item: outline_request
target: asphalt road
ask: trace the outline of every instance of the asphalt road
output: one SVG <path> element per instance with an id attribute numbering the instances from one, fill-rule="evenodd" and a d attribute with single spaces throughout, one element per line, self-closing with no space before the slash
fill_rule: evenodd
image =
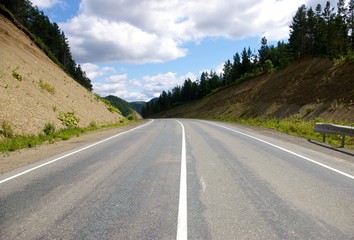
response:
<path id="1" fill-rule="evenodd" d="M 195 120 L 169 120 L 153 120 L 145 125 L 102 141 L 36 163 L 0 176 L 0 239 L 186 239 L 354 239 L 354 163 L 286 141 L 280 138 L 224 124 Z"/>

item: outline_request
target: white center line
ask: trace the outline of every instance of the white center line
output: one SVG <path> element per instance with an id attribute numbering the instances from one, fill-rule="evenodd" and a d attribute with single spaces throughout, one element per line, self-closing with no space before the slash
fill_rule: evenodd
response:
<path id="1" fill-rule="evenodd" d="M 228 127 L 211 122 L 207 121 L 203 121 L 210 124 L 229 130 L 244 136 L 248 137 L 266 144 L 283 151 L 301 158 L 307 161 L 311 162 L 320 166 L 327 169 L 347 177 L 354 180 L 354 176 L 324 164 L 294 152 L 284 148 L 271 143 L 266 141 L 250 135 L 233 129 Z"/>
<path id="2" fill-rule="evenodd" d="M 185 134 L 185 130 L 183 125 L 180 121 L 176 120 L 182 127 L 182 143 L 181 164 L 181 168 L 180 185 L 179 202 L 178 215 L 177 236 L 176 240 L 187 240 L 188 236 L 187 231 L 187 186 L 186 165 L 186 147 Z"/>
<path id="3" fill-rule="evenodd" d="M 115 135 L 108 138 L 92 144 L 88 146 L 84 147 L 72 152 L 62 156 L 50 161 L 32 168 L 2 180 L 0 180 L 0 184 L 1 184 L 13 179 L 28 173 L 45 166 L 75 154 L 85 150 L 102 143 L 117 137 L 132 131 L 136 130 L 149 124 L 153 122 L 153 120 L 150 120 L 149 122 L 145 124 L 132 129 L 126 131 Z"/>

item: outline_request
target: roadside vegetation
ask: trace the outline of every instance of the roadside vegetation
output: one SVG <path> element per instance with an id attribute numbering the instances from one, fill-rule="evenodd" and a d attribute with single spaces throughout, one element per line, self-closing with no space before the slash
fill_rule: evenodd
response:
<path id="1" fill-rule="evenodd" d="M 44 143 L 48 143 L 51 144 L 61 140 L 67 140 L 73 137 L 77 137 L 86 133 L 102 129 L 116 127 L 121 127 L 139 122 L 135 115 L 131 116 L 129 115 L 128 117 L 123 119 L 119 122 L 98 126 L 93 122 L 88 126 L 83 128 L 75 127 L 75 124 L 69 124 L 67 128 L 56 130 L 53 124 L 49 123 L 45 125 L 41 134 L 35 135 L 15 135 L 12 130 L 10 125 L 5 121 L 2 124 L 0 131 L 0 152 L 8 152 L 26 148 L 32 148 L 40 145 Z M 67 113 L 64 119 L 65 123 L 76 121 L 76 120 L 70 112 L 69 116 Z"/>
<path id="2" fill-rule="evenodd" d="M 221 121 L 248 125 L 272 129 L 294 136 L 302 137 L 311 140 L 322 142 L 323 135 L 314 131 L 315 123 L 320 122 L 325 122 L 324 120 L 319 118 L 309 119 L 304 119 L 296 115 L 290 117 L 281 119 L 274 118 L 270 119 L 250 118 L 247 119 L 239 118 L 234 119 L 230 118 L 224 118 L 218 119 Z M 326 134 L 326 143 L 327 143 L 334 147 L 337 147 L 341 145 L 341 135 L 331 134 Z M 354 137 L 346 136 L 345 147 L 347 148 L 354 149 Z M 326 122 L 341 125 L 350 126 L 354 127 L 354 123 L 326 121 Z"/>

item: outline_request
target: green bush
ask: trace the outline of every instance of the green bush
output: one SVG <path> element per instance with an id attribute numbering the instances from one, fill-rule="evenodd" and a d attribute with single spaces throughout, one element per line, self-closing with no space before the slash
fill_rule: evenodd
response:
<path id="1" fill-rule="evenodd" d="M 20 75 L 17 71 L 19 67 L 18 67 L 12 71 L 12 76 L 19 81 L 22 81 L 23 79 L 22 75 Z"/>
<path id="2" fill-rule="evenodd" d="M 64 112 L 60 113 L 58 118 L 62 123 L 65 126 L 69 128 L 76 127 L 78 125 L 79 121 L 79 119 L 75 116 L 74 112 L 69 112 L 63 113 Z"/>
<path id="3" fill-rule="evenodd" d="M 15 135 L 13 135 L 13 131 L 10 125 L 5 121 L 3 121 L 2 126 L 0 130 L 0 134 L 4 136 L 6 138 L 11 138 Z"/>
<path id="4" fill-rule="evenodd" d="M 48 123 L 46 124 L 45 125 L 43 131 L 47 136 L 53 134 L 55 131 L 55 126 L 53 124 L 49 123 Z"/>
<path id="5" fill-rule="evenodd" d="M 128 120 L 131 121 L 136 121 L 137 119 L 136 115 L 134 114 L 129 114 L 127 117 Z"/>
<path id="6" fill-rule="evenodd" d="M 269 59 L 267 59 L 264 64 L 264 71 L 267 73 L 271 73 L 275 71 L 276 70 L 271 60 Z"/>
<path id="7" fill-rule="evenodd" d="M 55 88 L 49 84 L 45 82 L 42 80 L 39 81 L 39 86 L 44 90 L 45 90 L 53 95 L 55 94 Z"/>
<path id="8" fill-rule="evenodd" d="M 347 59 L 348 62 L 353 63 L 354 63 L 354 52 L 350 51 L 347 55 L 346 59 Z"/>

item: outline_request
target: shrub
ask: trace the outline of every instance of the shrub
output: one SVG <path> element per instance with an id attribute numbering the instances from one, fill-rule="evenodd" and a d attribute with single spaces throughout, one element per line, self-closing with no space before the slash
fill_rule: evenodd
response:
<path id="1" fill-rule="evenodd" d="M 44 90 L 45 90 L 50 93 L 54 95 L 55 93 L 55 88 L 49 84 L 45 82 L 42 80 L 39 81 L 39 86 Z"/>
<path id="2" fill-rule="evenodd" d="M 354 63 L 354 52 L 352 51 L 350 51 L 347 55 L 347 57 L 346 58 L 349 63 Z"/>
<path id="3" fill-rule="evenodd" d="M 0 134 L 1 134 L 6 138 L 12 138 L 14 136 L 13 131 L 10 125 L 5 121 L 3 121 L 2 126 L 2 128 L 0 130 Z"/>
<path id="4" fill-rule="evenodd" d="M 275 71 L 275 68 L 271 60 L 269 59 L 267 59 L 264 64 L 264 71 L 267 73 L 271 73 Z"/>
<path id="5" fill-rule="evenodd" d="M 64 112 L 60 113 L 58 118 L 62 123 L 65 126 L 70 128 L 73 127 L 77 126 L 79 122 L 79 120 L 74 114 L 74 112 L 69 112 L 63 113 Z"/>
<path id="6" fill-rule="evenodd" d="M 52 123 L 48 123 L 46 124 L 45 125 L 43 131 L 46 135 L 50 135 L 54 133 L 55 131 L 55 127 Z"/>
<path id="7" fill-rule="evenodd" d="M 134 114 L 129 114 L 127 117 L 128 120 L 131 121 L 136 121 L 137 119 L 136 115 Z"/>
<path id="8" fill-rule="evenodd" d="M 93 122 L 90 122 L 89 127 L 92 128 L 97 128 L 97 123 L 95 121 L 91 121 Z"/>
<path id="9" fill-rule="evenodd" d="M 12 76 L 19 81 L 22 81 L 23 79 L 22 75 L 21 75 L 17 72 L 18 68 L 18 67 L 12 71 Z"/>
<path id="10" fill-rule="evenodd" d="M 313 105 L 309 105 L 305 107 L 305 111 L 307 115 L 308 114 L 314 111 L 315 110 L 315 106 Z"/>

